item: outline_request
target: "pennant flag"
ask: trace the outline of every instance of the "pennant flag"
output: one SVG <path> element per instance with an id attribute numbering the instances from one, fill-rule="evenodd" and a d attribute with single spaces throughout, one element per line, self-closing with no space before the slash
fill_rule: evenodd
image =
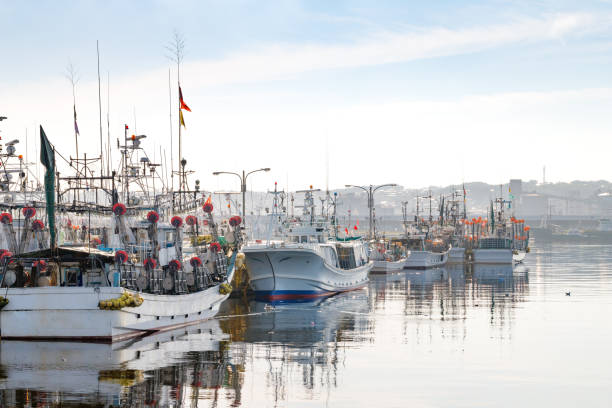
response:
<path id="1" fill-rule="evenodd" d="M 212 201 L 211 196 L 209 196 L 206 201 L 205 204 L 205 205 L 208 204 L 212 204 Z"/>
<path id="2" fill-rule="evenodd" d="M 348 233 L 348 228 L 345 228 L 345 232 L 348 236 L 349 231 Z"/>
<path id="3" fill-rule="evenodd" d="M 80 135 L 80 134 L 77 123 L 77 117 L 76 108 L 73 104 L 74 114 L 74 124 L 75 134 Z"/>
<path id="4" fill-rule="evenodd" d="M 52 249 L 54 249 L 56 241 L 55 220 L 55 152 L 48 139 L 41 125 L 40 128 L 40 160 L 46 170 L 44 178 L 46 205 L 47 214 L 50 237 L 50 244 Z"/>
<path id="5" fill-rule="evenodd" d="M 185 103 L 183 99 L 181 87 L 179 85 L 179 95 L 180 107 L 181 111 L 183 109 L 188 111 L 191 112 L 191 110 Z"/>
<path id="6" fill-rule="evenodd" d="M 181 125 L 186 128 L 185 121 L 184 123 L 184 118 L 182 112 L 182 110 L 179 110 L 179 115 L 180 125 Z M 76 125 L 76 122 L 75 123 Z"/>

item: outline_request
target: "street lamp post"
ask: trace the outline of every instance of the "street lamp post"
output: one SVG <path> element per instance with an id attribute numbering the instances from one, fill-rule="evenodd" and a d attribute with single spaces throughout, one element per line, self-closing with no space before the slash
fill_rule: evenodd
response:
<path id="1" fill-rule="evenodd" d="M 268 172 L 271 168 L 263 168 L 255 170 L 246 173 L 243 169 L 242 174 L 238 174 L 240 173 L 221 171 L 211 173 L 216 176 L 222 174 L 229 174 L 237 176 L 241 182 L 242 204 L 242 216 L 244 224 L 246 225 L 246 204 L 245 206 L 247 185 L 246 183 L 248 176 L 254 173 L 262 171 Z"/>
<path id="2" fill-rule="evenodd" d="M 366 187 L 354 185 L 344 185 L 348 188 L 354 187 L 355 188 L 359 188 L 365 191 L 367 195 L 368 199 L 369 221 L 369 230 L 368 234 L 370 239 L 373 238 L 373 219 L 374 197 L 374 193 L 379 189 L 385 187 L 396 187 L 398 184 L 385 184 L 376 186 L 370 185 Z"/>

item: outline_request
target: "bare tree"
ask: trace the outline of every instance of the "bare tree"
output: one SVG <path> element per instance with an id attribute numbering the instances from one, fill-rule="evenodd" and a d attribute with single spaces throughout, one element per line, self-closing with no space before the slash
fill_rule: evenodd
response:
<path id="1" fill-rule="evenodd" d="M 177 65 L 177 85 L 180 90 L 180 69 L 184 57 L 185 45 L 185 41 L 181 32 L 175 29 L 173 33 L 172 39 L 165 47 L 167 52 L 166 57 Z M 183 189 L 185 184 L 184 175 L 181 170 L 182 152 L 182 137 L 180 115 L 180 99 L 179 101 L 178 145 L 178 170 L 177 174 L 179 175 L 179 190 Z M 174 189 L 174 174 L 175 174 L 172 157 L 173 157 L 172 123 L 172 108 L 170 108 L 171 150 L 171 170 L 172 186 Z M 170 101 L 170 106 L 173 104 Z"/>
<path id="2" fill-rule="evenodd" d="M 71 84 L 72 88 L 73 100 L 73 112 L 75 125 L 74 128 L 75 139 L 76 151 L 76 158 L 78 159 L 79 155 L 78 146 L 78 133 L 76 123 L 76 91 L 75 93 L 76 85 L 80 78 L 79 78 L 77 70 L 70 60 L 66 68 L 66 71 L 64 75 L 68 80 Z"/>

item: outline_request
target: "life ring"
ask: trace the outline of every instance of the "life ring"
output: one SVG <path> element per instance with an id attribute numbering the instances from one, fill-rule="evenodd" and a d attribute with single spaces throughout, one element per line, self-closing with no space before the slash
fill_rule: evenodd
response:
<path id="1" fill-rule="evenodd" d="M 179 216 L 173 216 L 171 220 L 171 225 L 175 227 L 176 228 L 180 228 L 183 224 L 183 219 Z"/>
<path id="2" fill-rule="evenodd" d="M 155 269 L 155 268 L 157 265 L 157 263 L 155 259 L 151 258 L 148 258 L 144 260 L 143 264 L 146 269 L 150 270 Z"/>
<path id="3" fill-rule="evenodd" d="M 34 217 L 36 214 L 36 209 L 32 207 L 24 207 L 22 211 L 23 216 L 27 219 Z"/>
<path id="4" fill-rule="evenodd" d="M 13 219 L 12 220 L 12 215 L 9 213 L 5 212 L 5 213 L 0 214 L 0 222 L 3 224 L 11 224 Z"/>
<path id="5" fill-rule="evenodd" d="M 202 264 L 202 262 L 200 258 L 196 256 L 195 256 L 191 258 L 190 261 L 191 266 L 195 268 L 201 266 Z"/>
<path id="6" fill-rule="evenodd" d="M 124 204 L 120 203 L 117 203 L 113 205 L 112 210 L 115 215 L 120 216 L 125 215 L 125 214 L 127 211 L 126 207 Z"/>
<path id="7" fill-rule="evenodd" d="M 119 264 L 124 264 L 128 259 L 128 254 L 124 250 L 120 250 L 115 252 L 115 262 Z"/>
<path id="8" fill-rule="evenodd" d="M 212 203 L 205 203 L 202 208 L 204 212 L 208 213 L 209 214 L 213 212 L 214 207 Z"/>
<path id="9" fill-rule="evenodd" d="M 155 211 L 149 211 L 149 212 L 147 215 L 147 219 L 150 223 L 154 224 L 158 222 L 159 220 L 159 214 Z"/>

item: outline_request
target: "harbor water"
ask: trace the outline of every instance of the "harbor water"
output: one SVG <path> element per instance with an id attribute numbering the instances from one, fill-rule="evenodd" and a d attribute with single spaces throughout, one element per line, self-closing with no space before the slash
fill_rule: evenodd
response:
<path id="1" fill-rule="evenodd" d="M 492 407 L 612 407 L 612 266 L 612 243 L 572 240 L 554 241 L 536 236 L 524 264 L 513 267 L 478 265 L 458 266 L 371 276 L 366 288 L 307 303 L 271 305 L 242 299 L 228 299 L 216 319 L 188 328 L 118 344 L 0 341 L 0 406 L 185 407 Z"/>

